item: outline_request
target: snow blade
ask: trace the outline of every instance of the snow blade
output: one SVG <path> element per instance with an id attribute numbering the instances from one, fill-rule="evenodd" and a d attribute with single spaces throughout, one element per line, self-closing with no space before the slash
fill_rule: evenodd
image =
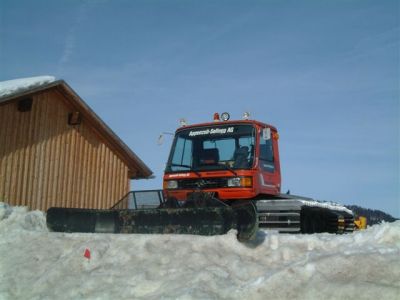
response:
<path id="1" fill-rule="evenodd" d="M 50 230 L 58 232 L 114 233 L 128 233 L 161 234 L 167 233 L 180 234 L 211 235 L 225 234 L 232 229 L 238 229 L 238 239 L 244 241 L 252 238 L 255 234 L 258 228 L 256 209 L 250 201 L 247 204 L 234 207 L 227 206 L 217 207 L 185 208 L 174 208 L 144 209 L 132 210 L 128 209 L 120 210 L 107 210 L 87 209 L 65 208 L 52 207 L 47 212 L 47 225 Z"/>

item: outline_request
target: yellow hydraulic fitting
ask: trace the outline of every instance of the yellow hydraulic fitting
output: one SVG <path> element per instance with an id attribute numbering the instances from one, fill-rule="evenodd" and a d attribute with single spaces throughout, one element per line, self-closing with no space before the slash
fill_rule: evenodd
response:
<path id="1" fill-rule="evenodd" d="M 360 216 L 358 217 L 354 220 L 355 228 L 355 229 L 359 230 L 368 228 L 367 227 L 367 221 L 366 217 Z"/>

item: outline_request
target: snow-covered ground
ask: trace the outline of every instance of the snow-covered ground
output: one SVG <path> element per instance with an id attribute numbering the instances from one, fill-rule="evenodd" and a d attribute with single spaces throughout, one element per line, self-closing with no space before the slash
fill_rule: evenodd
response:
<path id="1" fill-rule="evenodd" d="M 55 77 L 46 75 L 44 76 L 40 76 L 25 78 L 16 79 L 12 80 L 4 81 L 0 82 L 0 97 L 6 96 L 29 89 L 38 87 L 45 84 L 55 81 Z"/>
<path id="2" fill-rule="evenodd" d="M 69 234 L 48 232 L 45 223 L 45 215 L 37 210 L 29 212 L 23 207 L 8 207 L 0 203 L 0 299 L 7 299 L 399 299 L 400 291 L 400 221 L 374 226 L 364 231 L 346 235 L 315 234 L 311 235 L 285 235 L 274 232 L 259 231 L 257 240 L 251 244 L 243 244 L 237 241 L 234 231 L 222 236 L 207 237 L 183 235 L 123 235 L 101 234 Z M 83 255 L 88 248 L 91 254 L 90 260 Z"/>

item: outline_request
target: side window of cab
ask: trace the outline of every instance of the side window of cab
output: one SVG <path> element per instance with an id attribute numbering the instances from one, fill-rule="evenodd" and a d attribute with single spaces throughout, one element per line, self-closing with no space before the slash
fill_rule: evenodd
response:
<path id="1" fill-rule="evenodd" d="M 260 142 L 259 147 L 259 156 L 260 166 L 262 170 L 268 172 L 273 173 L 275 170 L 274 160 L 273 149 L 272 140 L 270 132 L 270 130 L 268 130 L 266 134 L 262 129 L 259 138 Z"/>

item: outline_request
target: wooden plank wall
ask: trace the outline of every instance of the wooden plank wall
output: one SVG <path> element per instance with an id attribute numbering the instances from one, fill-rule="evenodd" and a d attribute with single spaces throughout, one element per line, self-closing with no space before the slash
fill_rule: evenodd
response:
<path id="1" fill-rule="evenodd" d="M 49 90 L 33 97 L 32 111 L 26 112 L 18 112 L 16 102 L 0 105 L 0 201 L 6 202 L 12 205 L 23 205 L 35 209 L 45 210 L 52 206 L 91 208 L 109 208 L 130 190 L 130 182 L 128 176 L 128 168 L 110 149 L 96 132 L 84 120 L 80 125 L 72 126 L 68 125 L 68 115 L 73 109 L 68 101 L 58 92 L 54 90 Z"/>

